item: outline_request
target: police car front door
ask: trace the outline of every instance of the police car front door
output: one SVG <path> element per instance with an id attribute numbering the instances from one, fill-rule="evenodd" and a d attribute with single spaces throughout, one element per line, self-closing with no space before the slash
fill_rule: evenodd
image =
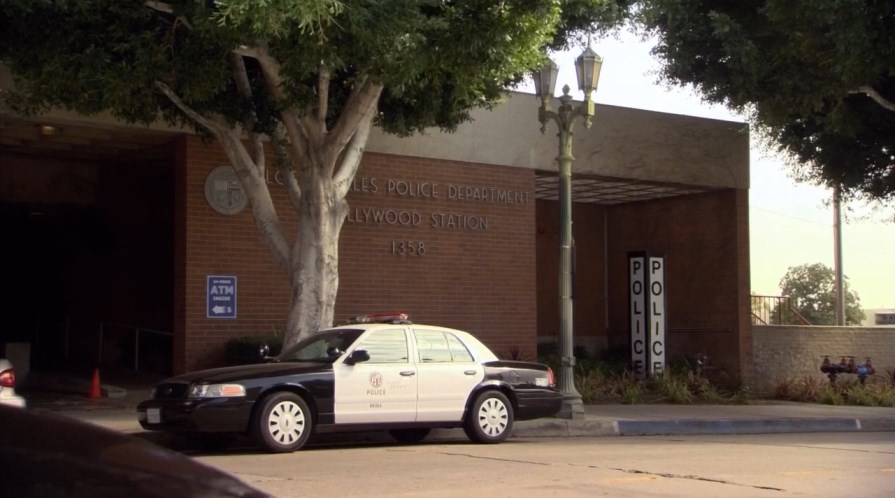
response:
<path id="1" fill-rule="evenodd" d="M 416 419 L 418 377 L 415 364 L 410 360 L 407 332 L 404 327 L 397 327 L 374 330 L 360 339 L 354 350 L 366 350 L 371 359 L 348 366 L 341 361 L 334 363 L 335 385 L 335 424 L 359 424 L 389 422 L 412 422 Z"/>

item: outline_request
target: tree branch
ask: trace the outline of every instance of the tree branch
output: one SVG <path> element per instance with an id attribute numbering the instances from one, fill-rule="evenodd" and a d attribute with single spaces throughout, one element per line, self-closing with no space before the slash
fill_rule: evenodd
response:
<path id="1" fill-rule="evenodd" d="M 349 141 L 355 133 L 361 121 L 373 116 L 368 114 L 374 114 L 378 106 L 378 101 L 383 88 L 382 84 L 372 82 L 366 78 L 354 88 L 335 125 L 329 133 L 322 155 L 323 165 L 332 165 L 326 173 L 332 176 L 336 159 L 342 152 Z"/>
<path id="2" fill-rule="evenodd" d="M 156 81 L 155 86 L 184 113 L 195 122 L 217 135 L 224 133 L 225 130 L 208 118 L 200 114 L 190 107 L 186 105 L 178 95 L 166 84 L 160 81 Z"/>
<path id="3" fill-rule="evenodd" d="M 318 75 L 318 97 L 317 118 L 325 129 L 326 117 L 328 110 L 328 98 L 330 79 L 329 71 L 321 64 Z"/>
<path id="4" fill-rule="evenodd" d="M 256 59 L 259 63 L 268 88 L 275 100 L 282 102 L 286 100 L 281 73 L 281 65 L 274 57 L 270 55 L 266 47 L 262 43 L 254 46 L 242 46 L 233 50 L 234 53 Z M 305 139 L 311 138 L 310 131 L 307 126 L 302 125 L 302 120 L 293 106 L 282 106 L 280 113 L 281 120 L 291 141 L 293 147 L 297 147 L 299 154 L 303 157 L 309 157 L 310 151 L 306 144 Z"/>
<path id="5" fill-rule="evenodd" d="M 278 171 L 282 172 L 287 192 L 294 209 L 299 212 L 302 192 L 295 176 L 294 167 L 297 158 L 293 157 L 294 149 L 287 147 L 282 138 L 278 132 L 274 132 L 271 137 L 271 142 L 278 160 L 277 161 Z"/>
<path id="6" fill-rule="evenodd" d="M 875 89 L 868 85 L 862 86 L 856 91 L 851 93 L 861 93 L 865 94 L 872 99 L 878 104 L 887 110 L 895 112 L 895 103 L 894 103 L 883 96 Z"/>
<path id="7" fill-rule="evenodd" d="M 244 57 L 232 51 L 229 55 L 231 68 L 238 93 L 243 100 L 246 107 L 247 111 L 243 119 L 243 127 L 252 145 L 252 156 L 254 164 L 263 177 L 265 170 L 265 157 L 264 152 L 263 139 L 261 135 L 254 130 L 257 123 L 257 115 L 252 97 L 252 93 L 248 76 L 243 58 Z"/>
<path id="8" fill-rule="evenodd" d="M 143 4 L 147 7 L 153 10 L 167 14 L 173 15 L 173 7 L 168 3 L 158 1 L 148 0 Z M 189 29 L 193 31 L 193 26 L 182 16 L 177 16 L 175 20 L 181 23 Z M 176 21 L 175 23 L 176 28 Z"/>
<path id="9" fill-rule="evenodd" d="M 340 197 L 343 198 L 347 195 L 357 171 L 364 151 L 375 114 L 376 107 L 374 105 L 358 124 L 358 128 L 351 138 L 343 155 L 339 166 L 334 176 L 334 183 Z"/>

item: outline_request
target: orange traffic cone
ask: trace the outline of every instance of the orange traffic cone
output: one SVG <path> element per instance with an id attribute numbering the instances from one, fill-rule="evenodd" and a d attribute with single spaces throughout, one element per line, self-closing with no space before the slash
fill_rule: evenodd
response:
<path id="1" fill-rule="evenodd" d="M 92 379 L 90 387 L 88 394 L 88 398 L 93 399 L 100 399 L 102 395 L 101 392 L 99 370 L 98 368 L 95 368 L 93 372 Z"/>

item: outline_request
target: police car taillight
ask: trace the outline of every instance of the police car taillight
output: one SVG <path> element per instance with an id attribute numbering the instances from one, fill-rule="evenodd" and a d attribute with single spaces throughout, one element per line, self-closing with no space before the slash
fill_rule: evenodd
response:
<path id="1" fill-rule="evenodd" d="M 554 372 L 553 372 L 552 368 L 548 367 L 548 384 L 550 387 L 554 387 L 556 385 L 555 380 Z"/>
<path id="2" fill-rule="evenodd" d="M 14 369 L 8 369 L 0 372 L 0 386 L 8 388 L 15 388 L 15 376 Z"/>
<path id="3" fill-rule="evenodd" d="M 384 312 L 382 313 L 378 313 L 359 315 L 348 319 L 348 324 L 390 323 L 410 323 L 409 314 L 402 312 Z"/>

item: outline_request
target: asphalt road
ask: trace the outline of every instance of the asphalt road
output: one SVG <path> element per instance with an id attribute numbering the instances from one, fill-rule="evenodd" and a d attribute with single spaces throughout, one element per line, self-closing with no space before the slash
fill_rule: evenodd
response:
<path id="1" fill-rule="evenodd" d="M 515 438 L 501 445 L 476 445 L 464 440 L 413 445 L 386 444 L 342 445 L 331 443 L 318 444 L 293 454 L 271 455 L 249 449 L 193 455 L 198 460 L 231 473 L 248 483 L 281 498 L 296 497 L 539 497 L 550 496 L 575 497 L 611 496 L 628 497 L 828 497 L 859 496 L 863 498 L 895 496 L 895 432 L 755 435 L 588 438 Z"/>

